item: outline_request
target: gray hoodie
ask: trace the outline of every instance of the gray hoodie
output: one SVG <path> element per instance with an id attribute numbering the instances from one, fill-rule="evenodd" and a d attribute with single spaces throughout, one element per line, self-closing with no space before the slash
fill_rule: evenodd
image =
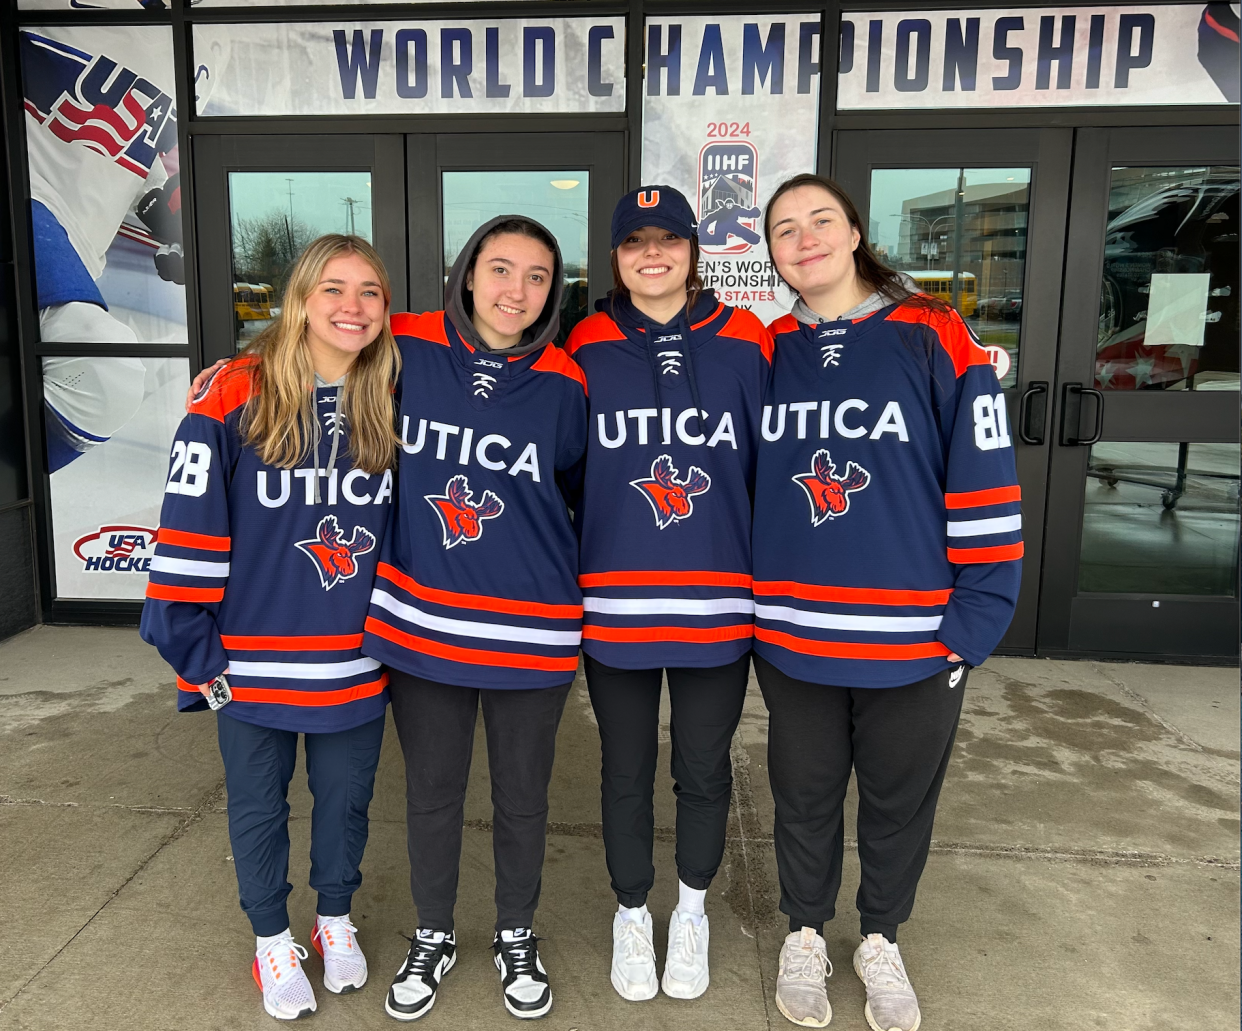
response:
<path id="1" fill-rule="evenodd" d="M 831 321 L 862 318 L 882 308 L 905 299 L 909 295 L 918 292 L 919 288 L 913 279 L 904 273 L 898 273 L 893 289 L 874 292 L 859 304 L 834 318 L 824 317 L 810 309 L 799 294 L 792 311 L 793 316 L 802 324 L 813 325 Z"/>
<path id="2" fill-rule="evenodd" d="M 497 356 L 518 357 L 542 347 L 556 338 L 559 328 L 560 309 L 564 287 L 563 262 L 553 234 L 535 220 L 519 215 L 501 215 L 481 225 L 468 240 L 450 270 L 445 287 L 445 312 L 462 339 L 472 346 Z M 542 312 L 536 321 L 523 332 L 520 342 L 512 348 L 493 350 L 483 341 L 472 321 L 473 306 L 471 296 L 465 285 L 470 261 L 483 237 L 500 223 L 517 220 L 538 227 L 554 242 L 554 261 L 551 290 Z"/>

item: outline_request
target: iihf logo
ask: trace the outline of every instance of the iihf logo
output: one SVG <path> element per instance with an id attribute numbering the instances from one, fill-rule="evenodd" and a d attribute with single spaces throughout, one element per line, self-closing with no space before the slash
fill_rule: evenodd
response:
<path id="1" fill-rule="evenodd" d="M 837 477 L 835 464 L 831 460 L 829 451 L 820 448 L 812 458 L 812 473 L 794 475 L 792 479 L 801 486 L 807 495 L 811 506 L 811 520 L 813 527 L 847 513 L 850 503 L 849 493 L 866 488 L 870 481 L 870 473 L 852 461 L 847 463 L 845 477 Z"/>
<path id="2" fill-rule="evenodd" d="M 424 496 L 436 512 L 442 524 L 444 548 L 449 549 L 460 543 L 478 540 L 482 533 L 482 520 L 498 517 L 504 511 L 504 502 L 490 490 L 484 491 L 480 502 L 476 504 L 466 476 L 460 474 L 454 476 L 447 481 L 445 494 Z"/>
<path id="3" fill-rule="evenodd" d="M 701 247 L 709 253 L 726 254 L 743 254 L 762 241 L 757 229 L 761 212 L 757 204 L 757 151 L 750 142 L 732 140 L 727 142 L 709 142 L 700 150 L 699 161 L 698 235 Z"/>
<path id="4" fill-rule="evenodd" d="M 658 528 L 663 529 L 675 522 L 689 518 L 693 511 L 693 496 L 707 492 L 712 484 L 708 473 L 694 466 L 689 467 L 685 480 L 678 480 L 679 472 L 672 464 L 671 456 L 665 454 L 660 456 L 651 464 L 651 477 L 630 481 L 631 485 L 641 492 L 652 507 Z"/>
<path id="5" fill-rule="evenodd" d="M 370 531 L 363 527 L 356 525 L 349 540 L 345 541 L 336 516 L 327 514 L 320 521 L 317 528 L 317 538 L 296 542 L 296 546 L 313 561 L 325 590 L 330 590 L 344 580 L 353 578 L 358 570 L 357 556 L 373 551 L 377 540 Z"/>

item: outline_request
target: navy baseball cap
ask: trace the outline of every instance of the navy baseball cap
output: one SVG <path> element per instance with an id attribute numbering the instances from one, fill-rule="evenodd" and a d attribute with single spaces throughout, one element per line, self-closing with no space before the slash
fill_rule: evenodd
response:
<path id="1" fill-rule="evenodd" d="M 624 196 L 617 204 L 612 217 L 611 236 L 611 247 L 615 250 L 631 233 L 640 228 L 654 226 L 666 229 L 685 239 L 694 237 L 696 230 L 694 214 L 685 196 L 679 190 L 667 185 L 654 185 L 639 188 Z"/>

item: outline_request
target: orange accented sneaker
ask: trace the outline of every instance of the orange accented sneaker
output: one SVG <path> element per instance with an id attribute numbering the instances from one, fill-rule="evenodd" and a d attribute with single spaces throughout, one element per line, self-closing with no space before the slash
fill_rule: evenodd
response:
<path id="1" fill-rule="evenodd" d="M 295 943 L 290 933 L 286 930 L 257 952 L 252 969 L 254 979 L 262 991 L 264 1008 L 269 1015 L 279 1020 L 291 1020 L 312 1014 L 317 1007 L 312 987 L 299 962 L 309 954 L 305 948 Z"/>
<path id="2" fill-rule="evenodd" d="M 317 916 L 312 935 L 312 945 L 323 958 L 324 966 L 324 988 L 336 994 L 351 992 L 361 988 L 366 982 L 368 974 L 367 962 L 357 939 L 357 929 L 346 916 Z"/>

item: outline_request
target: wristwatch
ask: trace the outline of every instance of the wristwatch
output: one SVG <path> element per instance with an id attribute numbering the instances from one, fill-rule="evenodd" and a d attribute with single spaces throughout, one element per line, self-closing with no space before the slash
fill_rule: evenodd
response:
<path id="1" fill-rule="evenodd" d="M 210 709 L 217 710 L 222 708 L 232 700 L 231 690 L 226 675 L 222 673 L 204 686 L 203 692 Z"/>

